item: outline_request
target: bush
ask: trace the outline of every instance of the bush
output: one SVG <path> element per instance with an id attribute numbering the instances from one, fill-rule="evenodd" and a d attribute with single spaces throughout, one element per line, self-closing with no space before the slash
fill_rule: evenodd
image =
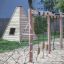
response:
<path id="1" fill-rule="evenodd" d="M 47 21 L 45 17 L 43 16 L 44 17 L 40 16 L 36 16 L 35 18 L 34 27 L 35 34 L 38 36 L 40 34 L 42 34 L 47 31 Z"/>

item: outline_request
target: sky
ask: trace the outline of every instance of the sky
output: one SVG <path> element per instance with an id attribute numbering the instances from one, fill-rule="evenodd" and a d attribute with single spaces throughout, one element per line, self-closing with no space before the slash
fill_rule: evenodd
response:
<path id="1" fill-rule="evenodd" d="M 27 13 L 27 9 L 29 8 L 28 4 L 28 0 L 0 0 L 0 18 L 10 18 L 13 12 L 17 5 L 18 6 L 23 6 L 23 7 L 25 11 L 24 11 L 26 15 Z M 39 8 L 38 4 L 38 2 L 41 8 L 43 6 L 41 5 L 40 5 L 39 1 L 41 0 L 36 0 L 33 2 L 33 6 L 36 8 Z M 37 1 L 37 2 L 36 3 L 36 1 Z"/>
<path id="2" fill-rule="evenodd" d="M 0 18 L 6 18 L 11 17 L 11 16 L 13 12 L 17 5 L 18 6 L 23 6 L 26 14 L 28 6 L 28 0 L 0 0 Z"/>

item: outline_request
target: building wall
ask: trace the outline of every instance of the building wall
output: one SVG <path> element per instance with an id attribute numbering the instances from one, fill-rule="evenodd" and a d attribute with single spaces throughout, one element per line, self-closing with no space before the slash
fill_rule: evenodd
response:
<path id="1" fill-rule="evenodd" d="M 17 7 L 16 8 L 13 13 L 13 14 L 8 22 L 8 23 L 7 22 L 7 21 L 4 22 L 7 23 L 6 25 L 5 23 L 6 26 L 7 27 L 3 29 L 5 29 L 3 32 L 2 38 L 6 40 L 13 41 L 17 41 L 29 39 L 29 26 L 28 15 L 27 17 L 24 13 L 24 11 L 23 7 L 19 7 L 21 6 Z M 2 22 L 2 28 L 4 26 Z M 0 32 L 1 34 L 1 30 Z M 34 35 L 33 37 L 35 37 Z M 14 34 L 11 34 L 12 33 Z"/>
<path id="2" fill-rule="evenodd" d="M 7 40 L 14 41 L 19 41 L 20 29 L 20 25 L 19 27 L 20 23 L 20 16 L 19 11 L 20 13 L 20 7 L 16 7 L 16 9 L 15 9 L 13 14 L 12 17 L 11 17 L 9 22 L 4 33 L 2 38 Z M 15 28 L 15 32 L 14 35 L 12 35 L 10 34 L 10 30 L 11 28 Z"/>

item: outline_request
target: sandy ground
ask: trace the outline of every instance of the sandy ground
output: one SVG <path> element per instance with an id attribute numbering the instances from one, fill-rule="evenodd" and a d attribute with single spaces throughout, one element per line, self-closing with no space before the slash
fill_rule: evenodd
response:
<path id="1" fill-rule="evenodd" d="M 29 47 L 26 47 L 23 49 L 20 48 L 9 52 L 1 53 L 0 54 L 0 64 L 64 64 L 64 47 L 61 51 L 60 46 L 59 40 L 56 39 L 55 43 L 54 47 L 55 45 L 55 49 L 50 52 L 52 53 L 48 54 L 48 51 L 44 50 L 46 49 L 42 50 L 42 41 L 40 45 L 39 44 L 40 48 L 40 53 L 41 54 L 37 55 L 38 45 L 34 45 L 33 48 L 33 63 L 29 63 Z M 51 43 L 53 44 L 53 40 Z M 53 45 L 52 48 L 53 50 Z M 46 41 L 45 43 L 47 43 Z M 43 53 L 43 51 L 44 51 L 44 52 Z"/>

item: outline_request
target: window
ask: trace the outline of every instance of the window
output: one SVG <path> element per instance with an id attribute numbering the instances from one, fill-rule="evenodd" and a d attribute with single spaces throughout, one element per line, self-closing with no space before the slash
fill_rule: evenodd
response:
<path id="1" fill-rule="evenodd" d="M 10 28 L 10 32 L 9 33 L 10 35 L 14 35 L 15 33 L 15 28 Z"/>

